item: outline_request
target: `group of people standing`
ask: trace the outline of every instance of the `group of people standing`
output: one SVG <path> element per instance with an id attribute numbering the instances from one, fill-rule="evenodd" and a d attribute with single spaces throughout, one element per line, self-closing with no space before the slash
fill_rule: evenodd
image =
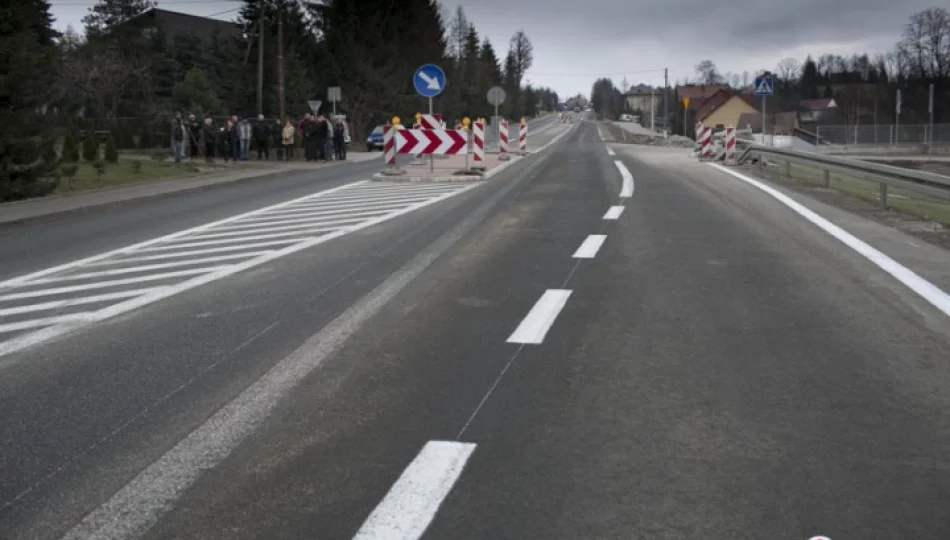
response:
<path id="1" fill-rule="evenodd" d="M 173 155 L 176 162 L 180 162 L 186 151 L 192 160 L 203 153 L 206 162 L 213 163 L 216 155 L 226 161 L 248 161 L 252 148 L 257 151 L 257 160 L 270 160 L 272 148 L 277 160 L 294 160 L 294 150 L 298 128 L 301 135 L 306 161 L 329 161 L 334 153 L 337 160 L 346 159 L 345 126 L 341 119 L 332 129 L 328 120 L 322 116 L 315 117 L 308 113 L 297 128 L 288 118 L 283 124 L 276 118 L 269 120 L 260 114 L 255 123 L 235 115 L 226 120 L 223 126 L 216 126 L 212 116 L 208 115 L 200 123 L 192 113 L 186 121 L 177 113 L 172 125 L 171 135 Z"/>
<path id="2" fill-rule="evenodd" d="M 307 113 L 299 126 L 303 137 L 303 144 L 306 161 L 329 161 L 334 155 L 337 160 L 346 160 L 346 147 L 345 143 L 346 129 L 342 120 L 337 120 L 336 124 L 331 125 L 330 121 L 322 115 L 313 115 Z"/>

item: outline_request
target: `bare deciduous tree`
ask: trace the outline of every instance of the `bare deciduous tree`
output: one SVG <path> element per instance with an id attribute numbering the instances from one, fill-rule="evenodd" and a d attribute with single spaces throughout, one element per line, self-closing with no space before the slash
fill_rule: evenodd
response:
<path id="1" fill-rule="evenodd" d="M 514 70 L 515 79 L 519 84 L 523 79 L 525 74 L 533 63 L 533 46 L 531 42 L 524 32 L 520 30 L 512 36 L 509 46 L 509 50 L 513 57 L 515 72 Z"/>
<path id="2" fill-rule="evenodd" d="M 776 67 L 776 71 L 779 75 L 780 78 L 786 85 L 797 80 L 801 72 L 801 62 L 795 58 L 787 57 L 779 62 Z"/>

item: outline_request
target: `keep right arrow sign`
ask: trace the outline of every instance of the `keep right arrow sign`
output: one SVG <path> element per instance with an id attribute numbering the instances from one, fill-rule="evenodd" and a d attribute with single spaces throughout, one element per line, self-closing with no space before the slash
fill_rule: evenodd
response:
<path id="1" fill-rule="evenodd" d="M 410 154 L 417 155 L 421 154 L 444 155 L 463 155 L 468 153 L 467 137 L 464 132 L 457 130 L 438 130 L 415 129 L 411 130 L 397 130 L 396 135 L 397 152 L 401 154 Z"/>

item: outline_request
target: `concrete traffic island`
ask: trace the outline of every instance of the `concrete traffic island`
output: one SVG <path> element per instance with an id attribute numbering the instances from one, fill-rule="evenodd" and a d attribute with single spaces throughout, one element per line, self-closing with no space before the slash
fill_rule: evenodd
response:
<path id="1" fill-rule="evenodd" d="M 498 154 L 486 154 L 484 160 L 477 165 L 474 161 L 473 155 L 469 154 L 467 164 L 465 155 L 444 156 L 436 159 L 430 164 L 428 159 L 424 156 L 422 164 L 407 163 L 402 165 L 398 164 L 392 172 L 387 170 L 374 174 L 372 178 L 374 181 L 419 182 L 468 182 L 488 179 L 520 160 L 516 154 L 507 160 L 502 160 Z"/>

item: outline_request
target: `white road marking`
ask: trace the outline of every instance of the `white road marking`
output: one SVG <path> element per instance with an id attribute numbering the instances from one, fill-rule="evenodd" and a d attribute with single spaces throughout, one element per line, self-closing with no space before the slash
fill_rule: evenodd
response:
<path id="1" fill-rule="evenodd" d="M 381 502 L 370 515 L 356 534 L 353 540 L 414 540 L 420 538 L 433 520 L 439 507 L 460 476 L 466 463 L 475 449 L 476 444 L 445 441 L 430 441 L 404 471 Z"/>
<path id="2" fill-rule="evenodd" d="M 370 293 L 364 296 L 288 356 L 284 358 L 151 465 L 141 472 L 107 501 L 88 514 L 65 536 L 65 540 L 122 540 L 140 537 L 154 525 L 197 480 L 204 472 L 218 465 L 249 435 L 259 428 L 295 386 L 340 349 L 347 340 L 441 256 L 474 228 L 485 220 L 494 208 L 520 184 L 514 181 L 493 194 L 472 213 L 417 255 Z M 56 335 L 56 326 L 39 331 L 40 338 L 47 339 Z M 528 170 L 533 172 L 544 160 L 533 163 Z"/>
<path id="3" fill-rule="evenodd" d="M 777 190 L 759 181 L 720 165 L 712 164 L 712 166 L 745 182 L 761 190 L 774 198 L 846 245 L 892 276 L 946 315 L 950 316 L 950 296 L 941 289 L 891 258 L 843 229 Z"/>
<path id="4" fill-rule="evenodd" d="M 621 174 L 623 181 L 622 188 L 619 196 L 622 198 L 627 198 L 632 197 L 634 190 L 634 183 L 633 176 L 623 163 L 621 160 L 615 160 L 615 165 Z"/>
<path id="5" fill-rule="evenodd" d="M 594 258 L 606 239 L 606 235 L 589 235 L 577 249 L 573 255 L 573 258 Z"/>
<path id="6" fill-rule="evenodd" d="M 549 289 L 539 299 L 508 339 L 507 343 L 541 344 L 558 315 L 565 305 L 572 291 L 560 289 Z"/>
<path id="7" fill-rule="evenodd" d="M 605 141 L 605 138 L 602 130 L 602 126 L 598 124 L 597 128 L 598 134 L 601 141 Z"/>
<path id="8" fill-rule="evenodd" d="M 473 188 L 479 184 L 426 185 L 380 182 L 357 182 L 182 231 L 98 255 L 0 282 L 0 327 L 6 331 L 33 330 L 0 342 L 0 356 L 5 355 L 190 289 L 399 216 Z M 51 309 L 62 310 L 58 317 L 42 317 L 22 321 L 22 316 Z M 137 288 L 137 295 L 116 288 L 156 281 L 151 288 Z M 90 296 L 87 291 L 101 290 L 102 294 Z M 129 274 L 124 280 L 113 278 Z"/>
<path id="9" fill-rule="evenodd" d="M 615 156 L 616 154 L 616 153 L 612 148 L 608 147 L 607 148 L 607 154 L 610 156 Z"/>
<path id="10" fill-rule="evenodd" d="M 623 206 L 611 206 L 608 210 L 603 217 L 604 220 L 617 220 L 623 212 L 625 207 Z"/>

